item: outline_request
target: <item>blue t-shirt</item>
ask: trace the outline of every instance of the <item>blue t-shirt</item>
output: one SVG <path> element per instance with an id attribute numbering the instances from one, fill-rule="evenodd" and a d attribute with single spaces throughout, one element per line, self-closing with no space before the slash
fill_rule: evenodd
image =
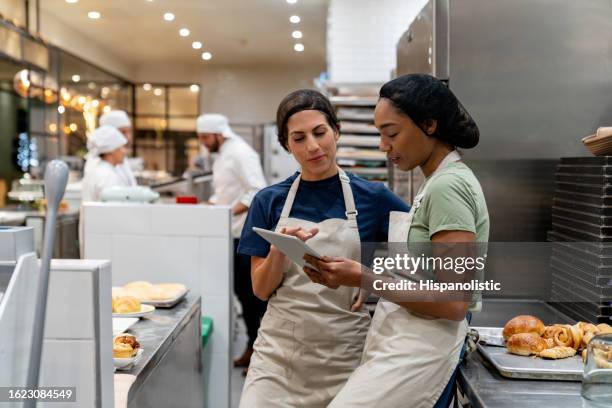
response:
<path id="1" fill-rule="evenodd" d="M 389 215 L 390 211 L 403 211 L 408 212 L 410 208 L 404 201 L 393 193 L 380 182 L 371 182 L 347 172 L 358 214 L 357 219 L 361 242 L 387 242 Z M 251 227 L 257 227 L 269 230 L 274 230 L 278 222 L 290 188 L 298 173 L 296 173 L 283 181 L 260 190 L 252 201 L 239 243 L 238 252 L 245 255 L 266 257 L 269 251 L 270 244 L 253 231 Z M 340 178 L 336 175 L 327 179 L 316 181 L 301 180 L 290 214 L 291 218 L 298 218 L 317 223 L 333 218 L 346 219 L 344 199 Z"/>

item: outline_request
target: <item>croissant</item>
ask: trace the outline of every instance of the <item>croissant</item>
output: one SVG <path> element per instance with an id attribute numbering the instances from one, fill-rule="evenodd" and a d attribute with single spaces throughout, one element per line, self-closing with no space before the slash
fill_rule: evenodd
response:
<path id="1" fill-rule="evenodd" d="M 511 336 L 506 343 L 507 348 L 510 353 L 519 355 L 528 356 L 532 354 L 538 354 L 547 348 L 548 344 L 546 340 L 542 338 L 537 334 L 533 333 L 519 333 Z"/>
<path id="2" fill-rule="evenodd" d="M 540 352 L 539 355 L 540 357 L 552 359 L 559 359 L 571 357 L 575 355 L 576 351 L 574 348 L 570 347 L 557 346 L 552 348 L 546 349 Z"/>
<path id="3" fill-rule="evenodd" d="M 596 334 L 608 334 L 612 333 L 612 326 L 609 326 L 611 325 L 605 323 L 601 323 L 596 326 L 598 330 L 598 333 Z"/>
<path id="4" fill-rule="evenodd" d="M 141 308 L 140 301 L 134 297 L 130 296 L 116 296 L 112 298 L 112 309 L 113 313 L 128 313 L 139 312 Z"/>
<path id="5" fill-rule="evenodd" d="M 598 331 L 598 328 L 594 324 L 586 322 L 581 322 L 583 321 L 579 322 L 574 326 L 576 326 L 585 333 L 588 332 L 594 332 Z"/>

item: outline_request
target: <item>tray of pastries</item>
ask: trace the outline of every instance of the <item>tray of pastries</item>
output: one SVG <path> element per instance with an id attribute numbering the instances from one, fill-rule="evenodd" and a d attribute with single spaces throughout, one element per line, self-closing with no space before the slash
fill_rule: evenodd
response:
<path id="1" fill-rule="evenodd" d="M 185 285 L 178 283 L 160 283 L 154 284 L 147 281 L 133 281 L 121 287 L 113 287 L 113 296 L 130 296 L 136 298 L 142 303 L 156 307 L 169 308 L 174 306 L 184 299 L 188 291 Z"/>
<path id="2" fill-rule="evenodd" d="M 527 315 L 521 315 L 509 320 L 503 328 L 484 328 L 474 327 L 477 331 L 486 334 L 480 337 L 485 341 L 479 341 L 478 348 L 485 358 L 489 360 L 503 376 L 514 378 L 552 380 L 581 381 L 584 369 L 583 360 L 586 356 L 586 349 L 590 340 L 597 334 L 612 333 L 612 326 L 605 324 L 593 324 L 585 322 L 579 322 L 573 325 L 565 324 L 553 324 L 546 326 L 538 317 Z M 489 343 L 487 339 L 494 339 Z"/>

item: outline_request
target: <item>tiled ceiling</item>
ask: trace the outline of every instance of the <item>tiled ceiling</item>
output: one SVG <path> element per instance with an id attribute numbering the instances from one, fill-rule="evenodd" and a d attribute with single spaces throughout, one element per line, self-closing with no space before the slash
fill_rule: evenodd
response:
<path id="1" fill-rule="evenodd" d="M 51 14 L 74 32 L 96 40 L 131 65 L 154 64 L 164 63 L 222 65 L 288 65 L 321 64 L 325 62 L 325 39 L 328 0 L 298 0 L 294 5 L 283 0 L 80 0 L 72 5 L 63 0 L 40 0 L 42 12 Z M 87 17 L 90 11 L 101 12 L 101 18 L 95 21 Z M 214 57 L 209 61 L 202 61 L 201 54 L 205 51 L 211 52 Z M 179 36 L 179 29 L 184 27 L 190 29 L 190 35 L 185 38 Z M 296 42 L 304 43 L 305 51 L 300 53 L 293 50 Z M 295 14 L 302 18 L 299 24 L 290 24 L 289 17 Z M 175 16 L 174 21 L 166 22 L 163 17 L 165 12 L 172 12 Z M 301 30 L 304 38 L 297 40 L 291 37 L 294 30 Z M 201 41 L 203 48 L 195 51 L 190 44 L 194 41 Z"/>

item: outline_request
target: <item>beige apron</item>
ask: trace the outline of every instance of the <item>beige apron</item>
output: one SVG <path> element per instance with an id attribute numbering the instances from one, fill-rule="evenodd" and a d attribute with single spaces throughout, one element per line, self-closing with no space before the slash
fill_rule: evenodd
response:
<path id="1" fill-rule="evenodd" d="M 241 399 L 240 408 L 275 407 L 325 407 L 342 387 L 359 364 L 370 320 L 368 312 L 364 310 L 356 313 L 350 311 L 355 292 L 354 288 L 341 287 L 336 290 L 311 282 L 300 266 L 288 260 L 285 265 L 283 282 L 271 297 L 259 330 Z M 276 230 L 286 227 L 318 228 L 319 232 L 307 243 L 322 255 L 338 256 L 360 261 L 361 251 L 356 209 L 349 179 L 343 171 L 339 170 L 345 205 L 347 219 L 329 219 L 316 223 L 289 217 L 292 206 L 301 178 L 297 177 L 290 189 Z"/>
<path id="2" fill-rule="evenodd" d="M 402 407 L 419 408 L 434 407 L 457 365 L 468 328 L 466 320 L 459 322 L 443 319 L 427 318 L 421 315 L 417 315 L 394 303 L 380 299 L 378 303 L 366 340 L 362 363 L 329 406 L 335 408 L 360 407 L 383 407 L 387 408 Z M 448 163 L 460 160 L 460 156 L 453 151 L 443 161 L 438 168 L 422 187 L 416 197 L 409 213 L 392 212 L 390 218 L 388 242 L 407 242 L 413 217 L 431 182 Z"/>

